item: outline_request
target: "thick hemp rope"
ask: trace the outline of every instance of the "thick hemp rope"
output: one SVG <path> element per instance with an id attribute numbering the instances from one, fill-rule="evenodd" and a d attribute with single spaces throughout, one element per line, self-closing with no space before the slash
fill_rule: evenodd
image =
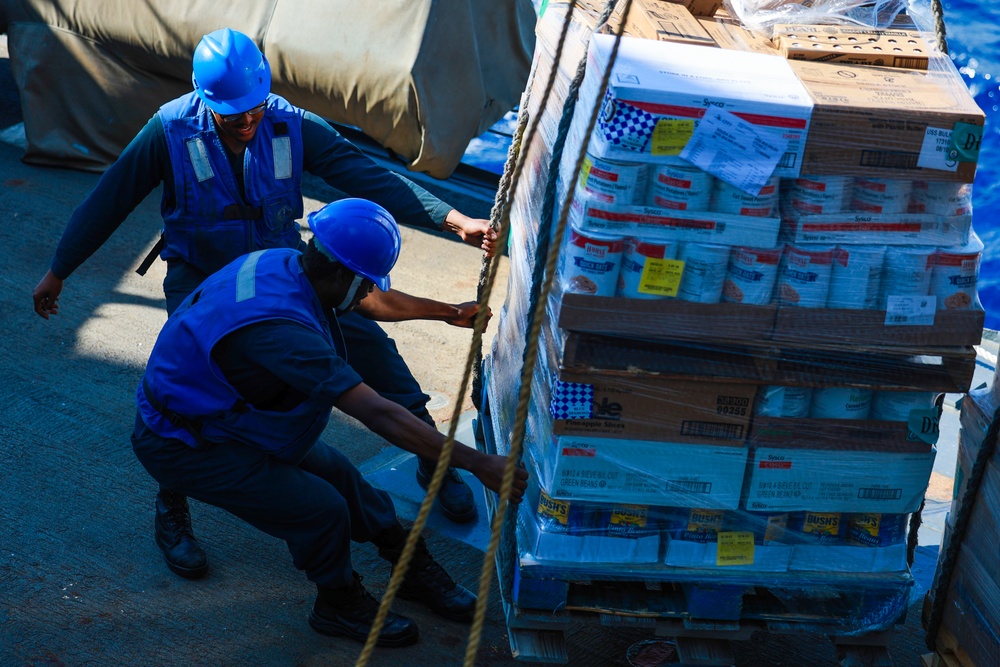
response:
<path id="1" fill-rule="evenodd" d="M 445 441 L 438 462 L 417 516 L 411 528 L 402 553 L 393 570 L 389 585 L 384 595 L 363 649 L 356 662 L 356 667 L 365 667 L 369 663 L 388 612 L 408 569 L 415 547 L 443 481 L 453 450 L 461 405 L 461 399 L 456 404 Z M 491 228 L 496 225 L 495 215 L 500 217 L 498 236 L 498 247 L 489 264 L 489 275 L 480 292 L 480 308 L 474 322 L 473 337 L 459 393 L 460 398 L 465 395 L 472 372 L 472 365 L 480 358 L 490 296 L 495 282 L 500 257 L 504 253 L 509 227 L 509 203 L 513 198 L 523 165 L 519 162 L 511 180 L 511 192 L 506 204 L 495 205 L 491 214 Z M 500 506 L 504 508 L 511 495 L 516 464 L 512 465 L 509 457 L 501 485 Z M 474 637 L 477 652 L 484 618 L 485 604 L 479 603 L 470 638 Z M 574 0 L 570 7 L 560 40 L 557 55 L 561 53 L 569 25 L 569 18 L 576 4 Z M 553 85 L 555 74 L 553 70 L 541 103 L 541 109 L 545 106 Z M 511 170 L 511 161 L 509 156 L 505 174 Z M 537 126 L 537 120 L 529 136 L 529 141 Z"/>
<path id="2" fill-rule="evenodd" d="M 475 617 L 464 663 L 465 667 L 474 667 L 495 563 L 494 559 L 507 509 L 506 497 L 522 450 L 531 391 L 531 381 L 538 352 L 538 344 L 547 296 L 551 288 L 572 199 L 572 192 L 567 192 L 561 208 L 552 244 L 548 251 L 544 275 L 539 294 L 533 296 L 534 308 L 530 315 L 530 326 L 526 335 L 527 346 L 521 372 L 519 394 L 501 496 L 501 501 L 493 518 L 490 541 L 485 554 Z M 599 90 L 606 90 L 618 53 L 622 32 L 633 1 L 626 0 L 623 15 L 615 41 Z M 601 97 L 597 96 L 584 136 L 591 136 L 601 108 Z M 587 143 L 582 141 L 572 173 L 579 173 L 586 155 Z M 600 22 L 606 22 L 614 5 L 614 0 L 609 0 Z M 566 106 L 575 102 L 578 86 L 575 90 L 572 85 Z M 550 234 L 539 228 L 539 243 Z M 550 171 L 550 183 L 557 178 L 558 170 Z M 561 123 L 559 140 L 566 141 Z M 563 119 L 568 130 L 567 110 L 564 109 Z M 548 216 L 543 208 L 542 227 Z M 579 72 L 573 83 L 578 84 L 582 77 Z"/>

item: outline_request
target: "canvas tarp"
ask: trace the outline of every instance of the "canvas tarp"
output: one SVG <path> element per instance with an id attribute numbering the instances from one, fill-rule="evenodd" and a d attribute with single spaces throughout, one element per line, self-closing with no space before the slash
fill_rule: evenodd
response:
<path id="1" fill-rule="evenodd" d="M 272 66 L 272 90 L 290 101 L 335 122 L 356 126 L 407 161 L 410 169 L 445 178 L 455 169 L 470 139 L 482 133 L 517 104 L 529 73 L 533 48 L 535 15 L 530 0 L 376 0 L 362 3 L 339 0 L 244 0 L 238 4 L 187 0 L 0 0 L 0 30 L 6 28 L 12 69 L 20 91 L 27 142 L 25 161 L 96 171 L 104 170 L 162 103 L 191 90 L 191 56 L 202 35 L 224 26 L 243 31 L 261 45 Z"/>

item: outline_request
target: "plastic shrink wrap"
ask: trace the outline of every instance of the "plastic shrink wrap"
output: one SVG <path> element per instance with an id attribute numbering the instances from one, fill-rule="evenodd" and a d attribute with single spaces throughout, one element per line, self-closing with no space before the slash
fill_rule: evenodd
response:
<path id="1" fill-rule="evenodd" d="M 595 23 L 601 8 L 584 3 L 574 9 L 561 61 L 553 61 L 568 5 L 551 2 L 540 21 L 527 110 L 538 131 L 523 148 L 524 170 L 511 204 L 510 283 L 485 371 L 490 434 L 502 454 L 513 428 L 528 321 L 540 221 L 557 219 L 563 201 L 570 200 L 568 223 L 543 317 L 523 452 L 532 483 L 516 519 L 519 562 L 587 565 L 593 573 L 638 580 L 696 577 L 699 582 L 729 581 L 740 572 L 763 587 L 856 587 L 881 582 L 908 582 L 907 518 L 921 506 L 935 456 L 939 393 L 968 391 L 984 320 L 975 285 L 983 246 L 972 228 L 971 184 L 977 152 L 956 148 L 955 141 L 974 141 L 984 121 L 950 61 L 932 53 L 925 70 L 790 61 L 762 34 L 748 30 L 724 13 L 696 18 L 714 38 L 711 46 L 680 43 L 664 32 L 655 39 L 623 38 L 607 88 L 600 88 L 615 39 Z M 852 610 L 851 632 L 886 629 L 905 611 L 905 594 L 897 605 Z M 559 163 L 552 158 L 576 63 L 586 56 L 586 69 Z M 546 188 L 555 185 L 555 206 L 545 210 Z M 593 133 L 586 132 L 594 105 L 601 107 Z M 656 2 L 645 0 L 632 11 L 654 11 Z M 542 94 L 551 83 L 552 95 L 542 109 Z"/>

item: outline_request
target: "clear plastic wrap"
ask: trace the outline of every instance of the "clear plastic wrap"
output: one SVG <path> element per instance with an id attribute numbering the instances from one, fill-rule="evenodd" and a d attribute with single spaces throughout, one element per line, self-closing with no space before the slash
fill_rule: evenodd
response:
<path id="1" fill-rule="evenodd" d="M 900 13 L 907 8 L 908 3 L 904 0 L 814 0 L 808 3 L 797 0 L 725 0 L 724 6 L 746 26 L 753 30 L 766 30 L 777 24 L 793 23 L 834 25 L 841 24 L 888 28 Z"/>
<path id="2" fill-rule="evenodd" d="M 936 453 L 939 393 L 969 391 L 984 318 L 975 288 L 983 245 L 973 231 L 967 161 L 951 171 L 913 165 L 805 172 L 818 104 L 794 68 L 779 55 L 647 40 L 623 40 L 608 91 L 598 88 L 614 38 L 598 34 L 591 41 L 587 70 L 560 164 L 551 164 L 561 106 L 531 101 L 541 132 L 524 150 L 525 170 L 512 205 L 509 286 L 485 374 L 491 439 L 502 454 L 514 424 L 540 222 L 559 213 L 541 208 L 547 182 L 555 178 L 557 202 L 571 200 L 569 219 L 543 321 L 526 427 L 525 457 L 531 476 L 529 494 L 517 513 L 518 558 L 556 579 L 624 579 L 726 586 L 737 576 L 802 612 L 824 606 L 802 591 L 887 591 L 884 597 L 852 598 L 850 633 L 887 629 L 906 607 L 908 517 L 921 506 Z M 715 124 L 738 129 L 713 159 L 695 166 L 686 151 L 712 114 Z M 939 106 L 913 109 L 904 95 L 901 109 L 879 111 L 940 121 Z M 864 142 L 846 125 L 837 140 L 846 149 Z M 602 109 L 594 133 L 585 135 L 589 113 L 599 101 Z M 759 145 L 762 158 L 744 157 L 739 144 Z M 576 64 L 563 62 L 557 80 L 568 81 Z M 837 139 L 822 122 L 823 142 Z M 731 18 L 708 19 L 743 29 Z"/>

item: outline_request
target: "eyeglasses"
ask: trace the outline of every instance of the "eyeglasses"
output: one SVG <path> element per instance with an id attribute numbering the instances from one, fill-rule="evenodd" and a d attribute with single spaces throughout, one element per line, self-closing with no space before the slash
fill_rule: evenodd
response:
<path id="1" fill-rule="evenodd" d="M 253 116 L 258 115 L 264 112 L 267 103 L 266 101 L 246 111 L 237 114 L 221 115 L 219 116 L 223 123 L 231 123 L 239 121 L 246 114 Z"/>

